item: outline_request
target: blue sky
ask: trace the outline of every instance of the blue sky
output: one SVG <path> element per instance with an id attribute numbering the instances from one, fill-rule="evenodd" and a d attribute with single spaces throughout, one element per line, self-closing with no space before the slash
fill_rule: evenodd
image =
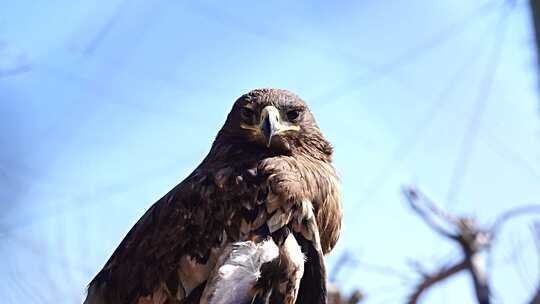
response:
<path id="1" fill-rule="evenodd" d="M 0 254 L 6 262 L 0 265 L 0 294 L 7 303 L 80 303 L 87 283 L 100 268 L 128 230 L 154 201 L 183 179 L 202 160 L 236 97 L 255 87 L 284 87 L 297 93 L 309 103 L 324 133 L 335 146 L 335 163 L 342 179 L 345 211 L 344 232 L 336 250 L 328 259 L 331 267 L 344 251 L 352 252 L 360 262 L 340 272 L 337 280 L 348 290 L 359 287 L 367 293 L 367 303 L 401 303 L 418 278 L 408 265 L 411 260 L 421 261 L 430 269 L 459 258 L 458 249 L 437 237 L 407 207 L 400 193 L 401 185 L 413 182 L 453 213 L 474 215 L 488 225 L 502 210 L 540 201 L 540 147 L 536 61 L 527 1 L 518 1 L 511 11 L 508 1 L 342 1 L 330 4 L 322 1 L 222 2 L 116 0 L 110 1 L 13 1 L 3 5 L 0 14 L 0 134 L 0 198 L 4 212 L 0 217 Z M 538 279 L 538 263 L 530 230 L 531 217 L 508 224 L 497 244 L 492 281 L 497 303 L 525 303 Z M 465 274 L 429 291 L 423 303 L 473 303 L 471 286 Z M 407 280 L 375 271 L 373 265 L 390 267 L 411 277 Z M 464 146 L 471 147 L 457 183 L 451 187 L 456 164 L 463 163 Z"/>

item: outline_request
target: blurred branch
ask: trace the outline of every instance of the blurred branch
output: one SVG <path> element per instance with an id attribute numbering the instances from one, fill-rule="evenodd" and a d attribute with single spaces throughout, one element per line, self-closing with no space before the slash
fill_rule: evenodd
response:
<path id="1" fill-rule="evenodd" d="M 463 270 L 467 270 L 471 276 L 473 281 L 477 300 L 480 304 L 490 304 L 490 294 L 484 262 L 478 254 L 482 250 L 488 248 L 490 241 L 490 233 L 478 228 L 474 220 L 470 218 L 462 217 L 458 218 L 448 213 L 441 209 L 429 198 L 414 187 L 406 187 L 403 191 L 408 202 L 415 212 L 434 230 L 446 238 L 457 243 L 462 250 L 463 258 L 462 262 L 450 267 L 445 267 L 431 275 L 427 275 L 423 274 L 423 279 L 409 298 L 409 303 L 417 303 L 418 299 L 425 291 L 436 283 L 449 277 Z M 452 227 L 453 233 L 442 225 Z"/>
<path id="2" fill-rule="evenodd" d="M 328 287 L 328 304 L 355 304 L 359 303 L 363 301 L 365 297 L 363 293 L 361 291 L 357 290 L 351 293 L 348 297 L 344 297 L 341 292 L 337 284 L 333 283 L 330 283 Z"/>
<path id="3" fill-rule="evenodd" d="M 454 240 L 458 237 L 455 234 L 447 230 L 440 222 L 445 222 L 452 225 L 456 225 L 456 219 L 442 211 L 434 202 L 429 199 L 415 188 L 413 187 L 407 187 L 403 189 L 404 195 L 408 201 L 411 207 L 423 220 L 427 225 L 438 233 L 447 238 Z"/>
<path id="4" fill-rule="evenodd" d="M 421 283 L 417 285 L 413 293 L 412 292 L 407 301 L 408 304 L 414 304 L 418 303 L 420 296 L 428 289 L 437 283 L 444 280 L 449 277 L 463 270 L 467 269 L 467 261 L 462 261 L 450 267 L 442 267 L 441 269 L 430 275 L 425 275 Z"/>
<path id="5" fill-rule="evenodd" d="M 485 264 L 481 256 L 476 253 L 470 257 L 466 258 L 467 264 L 467 268 L 473 280 L 475 293 L 479 304 L 490 304 L 490 289 L 485 270 L 486 269 Z"/>
<path id="6" fill-rule="evenodd" d="M 356 289 L 350 296 L 348 300 L 347 302 L 346 300 L 346 304 L 354 304 L 359 303 L 364 299 L 364 295 L 361 291 L 357 290 Z"/>
<path id="7" fill-rule="evenodd" d="M 359 266 L 359 268 L 367 272 L 376 273 L 385 276 L 399 278 L 401 281 L 406 282 L 410 282 L 411 278 L 408 274 L 404 272 L 394 268 L 388 266 L 384 266 L 363 262 L 358 260 L 355 264 Z"/>
<path id="8" fill-rule="evenodd" d="M 360 290 L 356 290 L 352 293 L 351 293 L 347 299 L 344 298 L 339 287 L 339 285 L 336 281 L 337 278 L 342 269 L 349 264 L 357 264 L 357 260 L 348 252 L 350 251 L 345 251 L 340 257 L 336 263 L 332 271 L 329 276 L 328 295 L 328 304 L 356 304 L 361 302 L 364 298 L 364 294 Z"/>
<path id="9" fill-rule="evenodd" d="M 517 217 L 536 213 L 540 213 L 540 205 L 525 205 L 510 209 L 497 217 L 490 229 L 481 229 L 473 218 L 465 217 L 457 217 L 446 212 L 424 194 L 414 187 L 410 186 L 403 189 L 403 193 L 409 204 L 428 226 L 444 237 L 457 243 L 462 251 L 462 261 L 450 267 L 444 267 L 432 274 L 426 274 L 427 272 L 417 265 L 417 270 L 422 276 L 422 280 L 417 286 L 413 293 L 409 296 L 408 303 L 417 303 L 419 298 L 424 292 L 435 284 L 463 270 L 467 270 L 472 279 L 477 300 L 481 304 L 490 304 L 490 291 L 485 261 L 479 253 L 483 251 L 488 251 L 488 258 L 496 237 L 506 222 Z M 540 282 L 537 291 L 531 303 L 540 304 Z M 540 226 L 536 226 L 536 232 L 540 257 Z"/>
<path id="10" fill-rule="evenodd" d="M 529 0 L 530 8 L 533 24 L 535 36 L 537 55 L 537 68 L 540 68 L 540 0 Z"/>
<path id="11" fill-rule="evenodd" d="M 525 215 L 529 215 L 533 213 L 540 213 L 540 204 L 531 204 L 533 205 L 518 206 L 520 207 L 513 208 L 505 212 L 496 219 L 491 229 L 491 234 L 495 237 L 502 227 L 507 221 L 516 217 Z"/>
<path id="12" fill-rule="evenodd" d="M 533 226 L 533 233 L 537 250 L 538 258 L 539 256 L 538 262 L 540 265 L 540 222 L 536 222 Z M 534 294 L 531 301 L 530 300 L 530 304 L 540 304 L 540 270 L 539 272 L 539 276 L 537 286 Z"/>
<path id="13" fill-rule="evenodd" d="M 345 265 L 351 262 L 351 257 L 348 251 L 345 251 L 340 257 L 334 266 L 329 275 L 329 282 L 333 283 L 334 282 Z"/>
<path id="14" fill-rule="evenodd" d="M 520 206 L 508 210 L 496 218 L 488 232 L 489 232 L 489 244 L 487 249 L 488 251 L 488 260 L 487 264 L 488 272 L 491 272 L 493 265 L 493 256 L 490 252 L 495 248 L 499 233 L 503 227 L 506 222 L 517 217 L 528 215 L 535 213 L 540 213 L 540 205 L 536 205 L 528 205 Z M 512 259 L 516 259 L 515 255 Z"/>
<path id="15" fill-rule="evenodd" d="M 119 20 L 121 15 L 126 8 L 129 1 L 125 0 L 120 3 L 111 17 L 109 17 L 105 23 L 99 30 L 85 48 L 83 52 L 86 56 L 93 54 L 106 37 L 112 30 Z"/>

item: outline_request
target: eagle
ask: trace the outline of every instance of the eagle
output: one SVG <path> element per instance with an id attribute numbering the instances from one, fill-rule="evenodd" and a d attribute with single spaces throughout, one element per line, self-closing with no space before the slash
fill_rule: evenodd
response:
<path id="1" fill-rule="evenodd" d="M 326 277 L 323 257 L 335 247 L 340 234 L 342 215 L 340 182 L 332 162 L 333 148 L 323 135 L 306 103 L 297 95 L 285 89 L 262 88 L 250 91 L 237 99 L 215 139 L 207 156 L 191 174 L 150 207 L 126 235 L 102 269 L 89 284 L 85 304 L 107 304 L 128 303 L 141 304 L 198 303 L 326 303 Z"/>

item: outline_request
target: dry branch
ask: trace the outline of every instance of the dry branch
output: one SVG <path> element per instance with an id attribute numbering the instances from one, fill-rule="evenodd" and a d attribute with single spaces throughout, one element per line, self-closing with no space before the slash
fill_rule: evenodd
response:
<path id="1" fill-rule="evenodd" d="M 539 259 L 539 264 L 540 262 L 540 222 L 536 222 L 533 227 L 533 232 L 535 240 L 535 244 L 536 246 Z M 540 277 L 539 279 L 538 286 L 537 286 L 534 294 L 530 302 L 530 304 L 540 304 Z M 540 275 L 540 270 L 539 273 Z"/>
<path id="2" fill-rule="evenodd" d="M 463 270 L 469 273 L 473 282 L 476 297 L 478 304 L 490 304 L 490 290 L 484 261 L 479 254 L 484 250 L 488 251 L 492 248 L 497 236 L 505 223 L 514 218 L 535 213 L 540 213 L 540 205 L 526 205 L 511 209 L 501 214 L 494 222 L 489 229 L 482 229 L 472 218 L 464 217 L 456 217 L 446 212 L 424 194 L 414 187 L 406 187 L 403 191 L 406 198 L 411 207 L 429 227 L 444 237 L 457 243 L 462 251 L 462 261 L 450 267 L 444 267 L 432 274 L 427 274 L 421 270 L 422 281 L 416 287 L 409 297 L 407 303 L 412 304 L 417 303 L 421 295 L 428 289 L 437 283 Z M 540 304 L 540 282 L 531 301 L 531 304 Z M 540 254 L 540 223 L 536 227 L 536 234 L 538 250 Z"/>
<path id="3" fill-rule="evenodd" d="M 450 267 L 444 267 L 439 270 L 433 274 L 429 275 L 425 275 L 421 283 L 417 285 L 413 293 L 412 292 L 407 301 L 408 304 L 414 304 L 418 303 L 420 296 L 428 289 L 437 283 L 463 270 L 467 269 L 467 265 L 466 261 L 462 261 Z"/>
<path id="4" fill-rule="evenodd" d="M 491 240 L 490 233 L 479 228 L 473 219 L 464 217 L 457 218 L 444 211 L 440 208 L 429 198 L 413 187 L 404 188 L 404 194 L 413 210 L 434 230 L 446 238 L 456 242 L 462 250 L 463 258 L 462 262 L 448 268 L 443 268 L 432 275 L 424 275 L 422 281 L 411 295 L 408 303 L 417 303 L 419 298 L 425 291 L 436 283 L 449 277 L 457 273 L 462 270 L 467 270 L 473 280 L 477 301 L 481 304 L 490 304 L 490 298 L 489 286 L 487 280 L 487 276 L 484 271 L 485 268 L 482 260 L 478 254 L 482 250 L 488 248 Z"/>

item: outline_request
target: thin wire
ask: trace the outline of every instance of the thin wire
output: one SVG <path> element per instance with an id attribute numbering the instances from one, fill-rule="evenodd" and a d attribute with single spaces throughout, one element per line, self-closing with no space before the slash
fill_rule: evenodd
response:
<path id="1" fill-rule="evenodd" d="M 64 258 L 60 256 L 48 254 L 33 242 L 10 234 L 7 239 L 11 243 L 9 247 L 12 249 L 16 248 L 15 246 L 19 247 L 26 253 L 42 259 L 48 263 L 53 263 L 57 265 L 57 269 L 64 272 L 64 274 L 69 274 L 69 277 L 63 276 L 64 280 L 70 282 L 75 282 L 72 272 L 75 268 L 81 273 L 87 273 L 91 270 L 81 265 L 77 265 L 75 267 Z M 49 277 L 49 291 L 56 290 L 57 294 L 61 293 L 58 285 L 55 279 L 50 274 L 49 268 L 45 268 L 44 266 L 50 266 L 49 264 L 47 265 L 42 265 L 40 272 L 44 274 L 44 276 L 40 278 L 42 282 L 45 277 Z M 35 289 L 31 289 L 36 298 L 41 298 Z M 18 272 L 18 268 L 14 270 Z M 17 280 L 19 281 L 17 274 Z"/>
<path id="2" fill-rule="evenodd" d="M 97 200 L 101 197 L 109 197 L 113 195 L 118 195 L 127 192 L 134 187 L 131 182 L 123 182 L 112 185 L 110 184 L 106 186 L 78 196 L 70 200 L 66 203 L 62 203 L 60 208 L 57 207 L 53 212 L 40 212 L 38 217 L 30 216 L 22 220 L 17 221 L 9 226 L 5 227 L 0 226 L 0 239 L 5 236 L 9 236 L 10 233 L 18 229 L 31 225 L 78 210 L 86 206 L 97 205 L 111 202 L 107 199 Z M 169 163 L 159 170 L 154 170 L 143 173 L 141 177 L 137 179 L 139 184 L 142 183 L 143 177 L 145 181 L 155 181 L 156 178 L 163 176 L 163 172 L 167 172 L 172 167 L 177 167 L 177 164 L 182 162 L 182 159 L 177 159 L 173 162 Z M 127 204 L 127 201 L 122 202 Z"/>
<path id="3" fill-rule="evenodd" d="M 20 296 L 15 297 L 14 294 L 26 294 L 32 296 L 24 290 L 13 272 L 15 263 L 13 262 L 11 257 L 4 253 L 1 246 L 0 248 L 0 253 L 2 257 L 3 265 L 5 269 L 2 269 L 4 275 L 6 279 L 3 284 L 4 288 L 8 287 L 12 292 L 9 297 L 12 301 L 6 303 L 20 303 L 12 299 L 17 298 L 20 302 Z M 7 294 L 3 296 L 3 300 L 7 302 Z M 36 302 L 35 300 L 32 302 Z"/>
<path id="4" fill-rule="evenodd" d="M 540 172 L 522 156 L 516 151 L 515 151 L 501 140 L 493 133 L 484 127 L 482 130 L 482 135 L 478 138 L 488 144 L 489 147 L 501 157 L 505 160 L 513 164 L 526 170 L 529 175 L 540 181 Z"/>
<path id="5" fill-rule="evenodd" d="M 112 15 L 107 21 L 98 31 L 85 48 L 83 54 L 86 56 L 92 55 L 110 33 L 119 20 L 121 15 L 123 14 L 130 0 L 125 0 L 118 5 L 116 9 Z"/>
<path id="6" fill-rule="evenodd" d="M 517 274 L 521 282 L 521 285 L 526 289 L 530 290 L 534 290 L 534 284 L 532 281 L 531 276 L 529 271 L 531 267 L 523 261 L 521 254 L 516 254 L 511 261 L 514 266 L 513 268 Z M 519 235 L 515 235 L 510 239 L 513 244 L 512 245 L 513 248 L 519 248 L 523 249 L 524 247 L 523 243 L 523 239 L 518 236 Z M 525 252 L 522 249 L 521 252 Z"/>
<path id="7" fill-rule="evenodd" d="M 532 224 L 531 228 L 532 236 L 534 239 L 535 248 L 537 253 L 536 263 L 537 265 L 536 280 L 537 284 L 536 288 L 535 293 L 540 293 L 540 222 L 537 221 Z"/>
<path id="8" fill-rule="evenodd" d="M 471 53 L 471 56 L 465 60 L 460 68 L 452 75 L 450 79 L 433 101 L 426 112 L 414 127 L 410 135 L 398 144 L 389 160 L 377 176 L 370 184 L 359 202 L 367 201 L 377 194 L 379 190 L 383 187 L 385 183 L 395 172 L 399 164 L 404 161 L 420 141 L 423 135 L 430 126 L 436 119 L 443 109 L 445 104 L 451 100 L 447 98 L 463 78 L 463 75 L 482 54 L 481 52 Z"/>
<path id="9" fill-rule="evenodd" d="M 403 298 L 407 296 L 408 291 L 411 287 L 410 284 L 389 284 L 385 285 L 380 285 L 376 287 L 366 290 L 367 297 L 374 303 L 382 304 L 387 303 L 403 303 L 402 301 L 398 300 Z"/>
<path id="10" fill-rule="evenodd" d="M 360 267 L 363 271 L 370 272 L 374 274 L 385 276 L 391 276 L 398 279 L 402 282 L 408 282 L 412 280 L 412 276 L 407 273 L 389 266 L 382 266 L 360 261 L 356 261 L 355 264 Z"/>
<path id="11" fill-rule="evenodd" d="M 514 6 L 507 5 L 502 11 L 500 19 L 497 25 L 496 36 L 491 55 L 489 59 L 489 64 L 485 72 L 485 77 L 481 85 L 470 122 L 465 132 L 462 144 L 462 150 L 458 157 L 452 174 L 446 202 L 447 206 L 454 204 L 461 187 L 464 177 L 466 174 L 471 155 L 474 149 L 474 145 L 478 136 L 478 132 L 489 98 L 501 57 L 508 24 L 507 20 Z"/>
<path id="12" fill-rule="evenodd" d="M 39 299 L 41 299 L 34 289 L 30 288 L 27 284 L 22 284 L 22 280 L 20 278 L 20 272 L 16 266 L 16 262 L 6 256 L 4 258 L 10 267 L 10 277 L 15 286 L 19 291 L 19 293 L 27 296 L 27 300 L 31 300 L 32 303 L 40 303 Z"/>
<path id="13" fill-rule="evenodd" d="M 294 39 L 286 32 L 277 33 L 276 31 L 262 28 L 259 23 L 257 27 L 252 26 L 252 22 L 237 17 L 238 16 L 225 13 L 221 10 L 217 10 L 215 6 L 206 5 L 202 2 L 190 2 L 189 8 L 194 9 L 215 21 L 217 21 L 229 27 L 232 25 L 237 29 L 247 34 L 274 42 L 304 51 L 305 50 L 312 52 L 314 51 L 323 56 L 330 57 L 327 53 L 337 54 L 341 58 L 345 58 L 349 61 L 353 61 L 357 64 L 368 64 L 368 62 L 359 62 L 360 57 L 353 53 L 348 52 L 342 49 L 337 48 L 335 44 L 314 46 L 304 39 Z"/>
<path id="14" fill-rule="evenodd" d="M 313 100 L 319 100 L 319 104 L 323 105 L 337 99 L 345 94 L 347 88 L 365 85 L 381 78 L 394 71 L 405 64 L 418 58 L 455 36 L 468 29 L 470 25 L 476 22 L 501 6 L 501 2 L 492 1 L 488 1 L 467 15 L 461 18 L 455 22 L 441 29 L 435 34 L 425 41 L 406 50 L 391 60 L 372 69 L 367 76 L 363 75 L 355 78 L 350 81 L 331 89 Z"/>

